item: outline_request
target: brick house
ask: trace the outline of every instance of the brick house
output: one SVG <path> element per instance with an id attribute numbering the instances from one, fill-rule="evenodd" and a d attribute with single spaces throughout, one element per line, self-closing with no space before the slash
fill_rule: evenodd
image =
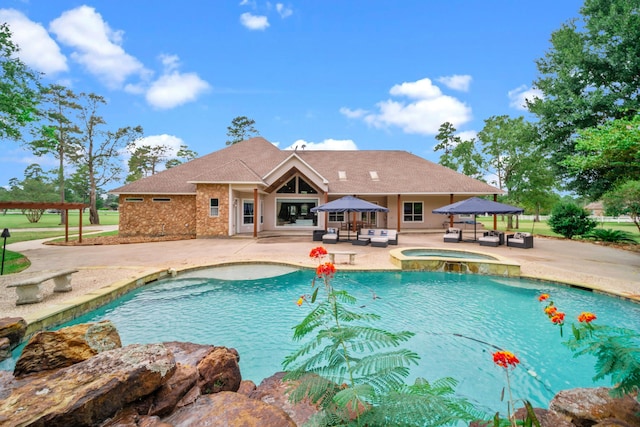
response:
<path id="1" fill-rule="evenodd" d="M 441 228 L 446 217 L 430 213 L 434 209 L 473 196 L 502 194 L 501 190 L 405 151 L 389 150 L 325 151 L 281 150 L 263 138 L 257 137 L 236 144 L 110 191 L 119 195 L 120 234 L 124 236 L 139 236 L 178 235 L 196 237 L 217 237 L 248 233 L 256 237 L 261 231 L 312 230 L 361 222 L 371 227 L 401 230 Z M 343 213 L 312 214 L 309 209 L 346 195 L 353 195 L 388 208 L 388 213 L 360 213 L 348 219 Z"/>

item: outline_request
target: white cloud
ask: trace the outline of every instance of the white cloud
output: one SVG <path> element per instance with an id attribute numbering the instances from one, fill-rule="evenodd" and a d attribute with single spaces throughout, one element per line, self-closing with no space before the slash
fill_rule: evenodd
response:
<path id="1" fill-rule="evenodd" d="M 67 59 L 61 52 L 59 47 L 51 37 L 43 26 L 30 20 L 22 13 L 13 9 L 0 9 L 0 22 L 6 22 L 10 28 L 12 41 L 21 48 L 18 55 L 23 62 L 34 70 L 48 74 L 53 74 L 68 70 Z"/>
<path id="2" fill-rule="evenodd" d="M 294 11 L 290 8 L 285 6 L 281 3 L 277 3 L 276 5 L 276 9 L 279 15 L 284 19 L 292 15 Z"/>
<path id="3" fill-rule="evenodd" d="M 353 140 L 346 140 L 326 139 L 321 142 L 308 142 L 302 139 L 299 139 L 289 146 L 284 149 L 287 150 L 293 150 L 297 148 L 299 150 L 333 150 L 337 151 L 342 150 L 357 150 L 358 148 Z"/>
<path id="4" fill-rule="evenodd" d="M 466 131 L 462 131 L 457 133 L 456 136 L 458 136 L 462 141 L 466 141 L 474 139 L 477 139 L 477 131 L 473 130 L 468 130 Z"/>
<path id="5" fill-rule="evenodd" d="M 532 101 L 536 98 L 544 99 L 543 92 L 536 88 L 530 88 L 526 85 L 522 85 L 508 92 L 508 97 L 510 101 L 509 106 L 519 110 L 528 111 L 526 103 L 527 100 Z"/>
<path id="6" fill-rule="evenodd" d="M 413 82 L 405 82 L 399 85 L 395 85 L 391 88 L 389 94 L 397 96 L 405 96 L 410 98 L 419 99 L 435 98 L 442 95 L 441 91 L 437 86 L 433 85 L 430 79 L 426 78 Z"/>
<path id="7" fill-rule="evenodd" d="M 209 90 L 210 86 L 207 82 L 203 80 L 195 73 L 185 73 L 172 72 L 172 73 L 163 75 L 151 85 L 146 94 L 146 99 L 149 104 L 160 109 L 169 109 L 195 100 L 201 94 Z"/>
<path id="8" fill-rule="evenodd" d="M 71 56 L 76 61 L 82 65 L 92 74 L 96 76 L 111 88 L 120 88 L 128 78 L 133 75 L 145 76 L 149 74 L 140 61 L 125 52 L 121 45 L 123 32 L 112 30 L 102 17 L 94 8 L 87 6 L 82 6 L 67 11 L 51 22 L 49 27 L 50 31 L 56 35 L 58 41 L 75 49 Z"/>
<path id="9" fill-rule="evenodd" d="M 444 76 L 437 79 L 437 81 L 443 84 L 449 88 L 455 90 L 466 92 L 468 92 L 472 77 L 468 75 L 453 75 L 451 76 Z"/>
<path id="10" fill-rule="evenodd" d="M 444 95 L 438 87 L 432 84 L 430 79 L 426 78 L 413 82 L 405 82 L 399 85 L 395 85 L 390 89 L 390 94 L 396 96 L 404 96 L 410 98 L 411 102 L 388 100 L 377 103 L 378 113 L 373 113 L 358 109 L 341 108 L 340 112 L 347 117 L 360 118 L 369 125 L 378 128 L 387 128 L 391 126 L 399 127 L 406 133 L 429 135 L 436 135 L 441 124 L 445 122 L 451 122 L 455 126 L 459 126 L 470 121 L 472 117 L 471 110 L 465 103 L 453 97 Z"/>
<path id="11" fill-rule="evenodd" d="M 176 156 L 179 149 L 181 145 L 184 145 L 184 141 L 180 138 L 176 136 L 166 134 L 157 135 L 147 136 L 139 139 L 133 142 L 134 147 L 149 146 L 153 147 L 160 146 L 165 146 L 169 148 L 169 150 L 167 153 L 168 156 Z"/>
<path id="12" fill-rule="evenodd" d="M 250 30 L 264 30 L 270 26 L 267 16 L 262 16 L 254 15 L 248 12 L 246 12 L 240 15 L 240 21 L 242 25 Z"/>
<path id="13" fill-rule="evenodd" d="M 342 114 L 349 118 L 353 119 L 360 118 L 364 117 L 368 112 L 367 110 L 361 109 L 357 109 L 353 110 L 346 107 L 343 107 L 339 110 L 341 114 Z"/>

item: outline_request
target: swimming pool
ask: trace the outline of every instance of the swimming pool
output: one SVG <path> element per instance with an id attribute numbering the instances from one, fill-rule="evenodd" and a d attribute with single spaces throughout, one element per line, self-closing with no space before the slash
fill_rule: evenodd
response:
<path id="1" fill-rule="evenodd" d="M 549 323 L 536 296 L 549 292 L 570 318 L 585 310 L 597 313 L 599 322 L 639 330 L 640 306 L 628 301 L 542 282 L 489 276 L 407 271 L 397 272 L 338 272 L 333 283 L 337 288 L 346 290 L 357 298 L 364 311 L 378 314 L 383 318 L 377 326 L 392 331 L 409 330 L 416 334 L 403 348 L 414 350 L 421 356 L 420 365 L 411 369 L 411 382 L 418 376 L 431 380 L 450 375 L 460 381 L 457 391 L 488 411 L 505 411 L 505 404 L 499 400 L 505 379 L 503 370 L 493 364 L 491 355 L 497 347 L 513 351 L 521 361 L 511 377 L 515 398 L 527 398 L 535 405 L 546 406 L 555 393 L 566 388 L 595 386 L 592 381 L 594 360 L 590 357 L 573 358 L 571 352 L 563 346 L 557 328 Z M 308 313 L 309 307 L 298 307 L 295 302 L 300 295 L 309 293 L 313 271 L 288 269 L 278 270 L 272 266 L 242 265 L 195 271 L 170 279 L 165 279 L 130 293 L 117 301 L 78 319 L 74 323 L 109 319 L 115 323 L 124 344 L 170 341 L 184 341 L 233 347 L 240 351 L 242 376 L 257 383 L 281 369 L 281 361 L 298 347 L 292 340 L 293 328 Z M 260 269 L 269 269 L 269 278 L 260 273 Z M 11 369 L 6 360 L 0 369 Z"/>
<path id="2" fill-rule="evenodd" d="M 497 259 L 496 257 L 486 254 L 468 251 L 461 251 L 433 248 L 416 248 L 412 249 L 408 249 L 402 250 L 402 254 L 408 257 L 442 257 L 466 259 L 495 260 Z"/>

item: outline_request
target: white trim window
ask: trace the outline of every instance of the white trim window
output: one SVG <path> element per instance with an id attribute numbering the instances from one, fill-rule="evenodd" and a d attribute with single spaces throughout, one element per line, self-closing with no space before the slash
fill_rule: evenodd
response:
<path id="1" fill-rule="evenodd" d="M 248 224 L 253 224 L 254 222 L 254 203 L 255 202 L 246 200 L 244 201 L 243 202 L 243 224 L 247 225 Z"/>
<path id="2" fill-rule="evenodd" d="M 423 213 L 424 211 L 423 206 L 423 202 L 403 202 L 403 222 L 423 222 Z"/>
<path id="3" fill-rule="evenodd" d="M 210 217 L 218 217 L 219 215 L 219 199 L 217 198 L 211 198 L 210 201 Z"/>
<path id="4" fill-rule="evenodd" d="M 345 221 L 345 217 L 344 212 L 329 212 L 328 215 L 328 221 L 331 222 L 343 222 Z"/>

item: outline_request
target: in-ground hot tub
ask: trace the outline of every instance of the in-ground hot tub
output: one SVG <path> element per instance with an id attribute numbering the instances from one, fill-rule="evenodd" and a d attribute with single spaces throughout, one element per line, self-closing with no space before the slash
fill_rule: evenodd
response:
<path id="1" fill-rule="evenodd" d="M 404 270 L 439 271 L 493 275 L 515 277 L 520 277 L 520 265 L 496 255 L 473 251 L 461 250 L 453 250 L 442 248 L 413 247 L 394 249 L 390 251 L 391 263 Z"/>

